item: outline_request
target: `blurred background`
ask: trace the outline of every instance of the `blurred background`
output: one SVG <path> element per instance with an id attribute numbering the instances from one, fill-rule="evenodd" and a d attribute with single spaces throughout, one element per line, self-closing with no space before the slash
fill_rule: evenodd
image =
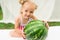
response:
<path id="1" fill-rule="evenodd" d="M 33 2 L 37 4 L 38 8 L 37 9 L 34 13 L 35 16 L 40 20 L 47 20 L 50 27 L 51 26 L 60 26 L 60 0 L 40 0 L 36 1 L 38 0 L 33 0 Z M 20 9 L 21 5 L 20 5 L 18 0 L 0 0 L 0 29 L 13 29 L 14 27 L 14 23 L 15 17 L 17 17 L 18 16 L 20 12 L 19 13 Z"/>

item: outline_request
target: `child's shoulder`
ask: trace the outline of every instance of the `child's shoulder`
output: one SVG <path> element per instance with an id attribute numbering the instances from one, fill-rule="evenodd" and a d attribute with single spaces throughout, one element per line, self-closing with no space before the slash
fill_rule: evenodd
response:
<path id="1" fill-rule="evenodd" d="M 20 15 L 19 17 L 18 15 L 15 19 L 15 21 L 20 21 L 21 19 Z"/>

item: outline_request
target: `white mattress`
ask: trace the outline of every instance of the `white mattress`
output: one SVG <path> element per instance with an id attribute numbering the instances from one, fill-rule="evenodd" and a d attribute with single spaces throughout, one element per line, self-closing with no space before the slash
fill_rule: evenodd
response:
<path id="1" fill-rule="evenodd" d="M 60 26 L 55 26 L 53 27 L 49 27 L 48 35 L 46 39 L 47 40 L 60 40 Z M 11 37 L 9 33 L 11 33 L 9 32 L 13 30 L 11 29 L 3 29 L 5 30 L 0 29 L 0 40 L 23 40 L 23 38 L 17 38 Z"/>

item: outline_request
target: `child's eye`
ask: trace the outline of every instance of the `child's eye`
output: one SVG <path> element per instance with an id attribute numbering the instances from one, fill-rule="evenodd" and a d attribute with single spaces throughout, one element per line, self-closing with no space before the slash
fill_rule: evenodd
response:
<path id="1" fill-rule="evenodd" d="M 28 10 L 25 10 L 26 13 Z"/>
<path id="2" fill-rule="evenodd" d="M 30 11 L 30 13 L 33 13 L 33 11 Z"/>

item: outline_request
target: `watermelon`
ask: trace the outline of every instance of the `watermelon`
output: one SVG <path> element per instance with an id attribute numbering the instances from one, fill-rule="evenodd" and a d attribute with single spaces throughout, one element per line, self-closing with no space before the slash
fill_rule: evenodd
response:
<path id="1" fill-rule="evenodd" d="M 26 35 L 27 40 L 45 40 L 46 36 L 47 36 L 48 30 L 45 26 L 45 23 L 40 20 L 33 20 L 31 21 L 25 26 L 24 31 Z"/>

